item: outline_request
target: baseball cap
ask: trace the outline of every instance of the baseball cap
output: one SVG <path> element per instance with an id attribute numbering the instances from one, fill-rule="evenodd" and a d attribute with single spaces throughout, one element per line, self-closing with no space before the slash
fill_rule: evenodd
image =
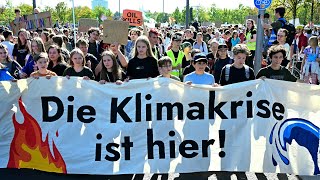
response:
<path id="1" fill-rule="evenodd" d="M 219 44 L 218 49 L 228 48 L 229 47 L 225 44 Z"/>
<path id="2" fill-rule="evenodd" d="M 199 53 L 194 56 L 194 60 L 195 64 L 197 62 L 206 62 L 207 64 L 208 61 L 206 57 L 203 53 Z"/>
<path id="3" fill-rule="evenodd" d="M 174 41 L 183 39 L 182 38 L 182 34 L 178 33 L 175 33 L 172 35 L 172 40 Z"/>
<path id="4" fill-rule="evenodd" d="M 181 44 L 181 49 L 185 49 L 187 47 L 192 47 L 191 43 L 186 41 L 187 42 L 185 42 Z"/>

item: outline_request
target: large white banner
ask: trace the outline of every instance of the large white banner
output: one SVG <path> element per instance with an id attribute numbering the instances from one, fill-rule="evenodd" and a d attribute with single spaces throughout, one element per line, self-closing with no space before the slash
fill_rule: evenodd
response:
<path id="1" fill-rule="evenodd" d="M 44 78 L 23 80 L 16 82 L 0 82 L 0 168 L 32 168 L 45 171 L 72 174 L 119 174 L 184 172 L 217 171 L 241 171 L 289 173 L 303 175 L 319 175 L 320 107 L 320 87 L 303 84 L 272 80 L 257 80 L 223 87 L 213 88 L 205 86 L 190 86 L 166 78 L 131 81 L 122 85 L 110 84 L 103 85 L 79 78 L 70 78 L 54 77 L 49 80 Z"/>

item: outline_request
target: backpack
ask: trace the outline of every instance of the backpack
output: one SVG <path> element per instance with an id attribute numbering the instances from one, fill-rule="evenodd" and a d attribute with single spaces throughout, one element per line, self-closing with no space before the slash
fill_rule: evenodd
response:
<path id="1" fill-rule="evenodd" d="M 225 68 L 225 80 L 228 82 L 229 81 L 230 69 L 232 65 L 231 64 L 227 64 Z M 250 77 L 250 70 L 249 66 L 245 65 L 244 64 L 245 70 L 245 75 L 248 80 Z"/>
<path id="2" fill-rule="evenodd" d="M 294 25 L 288 22 L 282 21 L 284 20 L 278 20 L 284 25 L 281 27 L 287 30 L 288 30 L 289 33 L 287 38 L 286 41 L 289 45 L 292 45 L 292 43 L 295 38 L 296 30 Z"/>

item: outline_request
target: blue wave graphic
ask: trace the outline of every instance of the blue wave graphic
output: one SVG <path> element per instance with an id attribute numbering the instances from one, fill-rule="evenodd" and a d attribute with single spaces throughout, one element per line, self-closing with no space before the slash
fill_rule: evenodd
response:
<path id="1" fill-rule="evenodd" d="M 280 147 L 283 151 L 287 152 L 287 144 L 292 144 L 293 139 L 301 146 L 306 148 L 310 154 L 312 158 L 314 165 L 314 175 L 320 174 L 318 162 L 318 152 L 320 137 L 320 128 L 308 121 L 304 119 L 298 118 L 294 118 L 283 121 L 279 126 L 277 122 L 272 129 L 269 139 L 269 144 L 273 144 L 274 141 L 279 156 L 282 161 L 288 166 L 290 162 L 286 156 L 282 154 L 279 148 Z M 274 158 L 274 155 L 272 155 L 272 161 L 275 166 L 277 166 L 277 162 Z"/>

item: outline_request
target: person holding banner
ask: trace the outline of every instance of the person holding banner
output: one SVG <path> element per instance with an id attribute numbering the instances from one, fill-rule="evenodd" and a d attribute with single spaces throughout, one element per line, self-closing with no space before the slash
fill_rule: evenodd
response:
<path id="1" fill-rule="evenodd" d="M 286 56 L 286 51 L 284 47 L 280 45 L 273 45 L 275 46 L 271 46 L 268 51 L 268 55 L 271 60 L 271 65 L 268 66 L 259 70 L 258 74 L 256 76 L 257 80 L 259 78 L 266 78 L 280 80 L 295 82 L 297 81 L 297 78 L 294 77 L 288 69 L 280 65 Z"/>
<path id="2" fill-rule="evenodd" d="M 198 53 L 200 54 L 196 54 L 193 61 L 193 66 L 195 67 L 195 71 L 185 76 L 184 81 L 185 83 L 189 85 L 194 84 L 199 84 L 210 85 L 214 86 L 215 84 L 215 80 L 214 76 L 206 72 L 205 73 L 206 66 L 207 68 L 208 61 L 206 57 L 203 53 Z"/>
<path id="3" fill-rule="evenodd" d="M 115 55 L 112 51 L 104 51 L 101 56 L 102 56 L 102 62 L 101 60 L 102 65 L 102 69 L 100 73 L 100 79 L 99 83 L 101 84 L 110 83 L 115 83 L 119 85 L 123 83 L 123 82 L 126 78 L 126 74 L 122 71 L 117 61 L 117 59 Z"/>
<path id="4" fill-rule="evenodd" d="M 31 48 L 32 50 L 30 55 L 29 53 L 26 57 L 27 64 L 24 66 L 20 73 L 20 78 L 25 78 L 29 77 L 31 73 L 37 70 L 37 67 L 34 60 L 40 53 L 45 52 L 46 52 L 44 45 L 41 39 L 41 38 L 37 37 L 39 38 L 34 38 L 31 42 Z"/>
<path id="5" fill-rule="evenodd" d="M 161 75 L 157 76 L 160 77 L 165 77 L 170 78 L 175 80 L 180 81 L 179 77 L 175 76 L 171 74 L 172 68 L 172 61 L 170 57 L 166 56 L 163 57 L 158 60 L 158 63 L 159 71 Z"/>
<path id="6" fill-rule="evenodd" d="M 68 68 L 64 71 L 63 76 L 66 76 L 67 80 L 68 78 L 69 80 L 70 76 L 74 76 L 83 77 L 84 80 L 94 80 L 94 75 L 90 68 L 86 67 L 85 64 L 85 58 L 83 53 L 80 49 L 76 48 L 77 49 L 72 50 L 70 56 L 71 59 L 70 62 L 71 67 Z"/>
<path id="7" fill-rule="evenodd" d="M 147 37 L 145 36 L 140 36 L 136 41 L 134 48 L 133 54 L 134 58 L 129 61 L 127 71 L 127 76 L 131 79 L 135 79 L 152 78 L 157 77 L 159 74 L 158 68 L 157 61 L 152 51 L 150 43 Z"/>
<path id="8" fill-rule="evenodd" d="M 7 69 L 7 72 L 14 78 L 18 78 L 17 73 L 18 75 L 18 71 L 22 69 L 19 63 L 14 60 L 13 60 L 9 57 L 7 47 L 4 45 L 0 43 L 0 64 L 2 64 L 2 69 Z"/>
<path id="9" fill-rule="evenodd" d="M 39 70 L 35 71 L 36 72 L 31 73 L 30 77 L 32 77 L 38 79 L 40 77 L 47 77 L 48 79 L 52 76 L 56 76 L 58 75 L 54 72 L 47 69 L 48 68 L 49 60 L 47 53 L 41 52 L 34 60 Z"/>
<path id="10" fill-rule="evenodd" d="M 80 49 L 83 53 L 85 57 L 86 62 L 86 66 L 88 67 L 94 72 L 99 63 L 99 62 L 95 56 L 89 53 L 88 54 L 88 49 L 89 45 L 87 41 L 85 39 L 81 38 L 77 41 L 76 46 L 76 47 Z M 97 75 L 96 76 L 97 78 Z"/>
<path id="11" fill-rule="evenodd" d="M 232 50 L 234 57 L 234 63 L 225 65 L 223 69 L 222 70 L 220 80 L 220 85 L 225 85 L 242 82 L 255 79 L 254 72 L 252 68 L 245 64 L 245 61 L 250 54 L 249 50 L 245 44 L 237 44 Z"/>
<path id="12" fill-rule="evenodd" d="M 49 45 L 48 51 L 49 61 L 48 70 L 50 70 L 54 72 L 59 76 L 63 76 L 63 74 L 65 70 L 68 66 L 69 65 L 65 62 L 63 57 L 61 53 L 62 53 L 61 48 L 59 46 L 55 45 L 51 45 L 50 47 Z"/>

